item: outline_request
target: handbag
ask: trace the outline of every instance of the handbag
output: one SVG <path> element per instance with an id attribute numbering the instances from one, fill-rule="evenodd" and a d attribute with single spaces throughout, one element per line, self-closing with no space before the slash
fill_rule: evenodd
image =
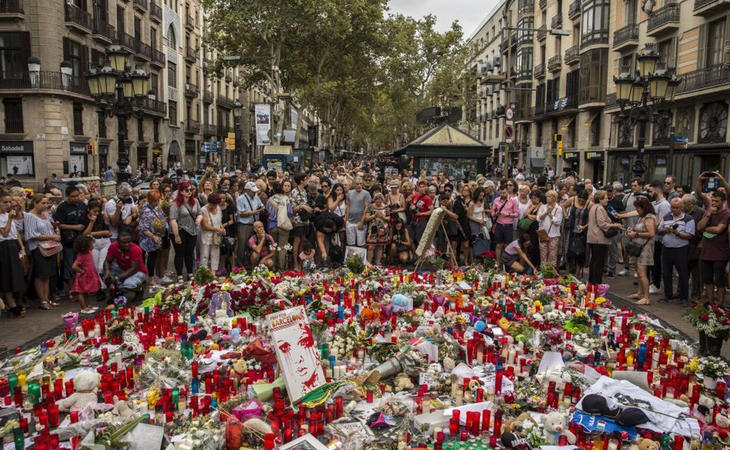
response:
<path id="1" fill-rule="evenodd" d="M 62 251 L 63 247 L 59 242 L 47 240 L 48 241 L 41 241 L 38 246 L 42 256 L 47 257 L 53 256 L 57 254 Z"/>
<path id="2" fill-rule="evenodd" d="M 524 217 L 518 221 L 518 230 L 522 232 L 528 232 L 530 227 L 534 221 L 528 217 Z"/>
<path id="3" fill-rule="evenodd" d="M 293 228 L 292 222 L 289 218 L 286 203 L 280 203 L 279 204 L 277 200 L 277 227 L 283 230 L 288 231 L 292 230 Z"/>
<path id="4" fill-rule="evenodd" d="M 646 244 L 649 240 L 648 239 L 643 243 L 645 244 L 639 244 L 633 240 L 629 241 L 627 244 L 626 249 L 629 256 L 634 257 L 639 257 L 641 254 Z"/>
<path id="5" fill-rule="evenodd" d="M 491 249 L 491 241 L 477 236 L 474 240 L 472 250 L 474 255 L 478 257 L 482 256 Z"/>
<path id="6" fill-rule="evenodd" d="M 608 230 L 605 230 L 601 229 L 602 232 L 607 239 L 611 239 L 619 234 L 619 230 L 615 229 L 616 228 L 612 228 Z M 596 226 L 597 224 L 597 206 L 599 205 L 596 205 L 595 211 L 596 222 Z"/>
<path id="7" fill-rule="evenodd" d="M 541 242 L 545 242 L 549 241 L 549 236 L 547 231 L 542 229 L 538 229 L 537 232 L 538 240 Z"/>
<path id="8" fill-rule="evenodd" d="M 494 237 L 496 233 L 496 229 L 499 216 L 500 216 L 501 212 L 506 205 L 506 204 L 509 200 L 509 198 L 505 200 L 503 204 L 499 209 L 495 217 L 495 219 L 490 231 L 490 236 Z"/>

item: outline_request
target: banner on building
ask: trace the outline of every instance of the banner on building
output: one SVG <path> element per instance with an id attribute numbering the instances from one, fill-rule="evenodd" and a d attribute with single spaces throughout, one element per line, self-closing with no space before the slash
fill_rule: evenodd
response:
<path id="1" fill-rule="evenodd" d="M 271 104 L 255 104 L 255 111 L 256 133 L 256 143 L 260 146 L 271 144 Z"/>

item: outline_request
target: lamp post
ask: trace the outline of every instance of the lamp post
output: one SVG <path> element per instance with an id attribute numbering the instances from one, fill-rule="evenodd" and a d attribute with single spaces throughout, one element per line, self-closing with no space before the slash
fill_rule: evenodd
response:
<path id="1" fill-rule="evenodd" d="M 638 154 L 631 171 L 638 177 L 642 177 L 646 171 L 646 166 L 644 158 L 647 128 L 647 123 L 655 121 L 660 106 L 673 100 L 675 88 L 679 85 L 680 81 L 675 75 L 667 70 L 664 63 L 659 63 L 660 55 L 647 45 L 637 56 L 637 67 L 633 69 L 629 67 L 623 67 L 620 75 L 613 77 L 616 88 L 617 101 L 620 107 L 619 117 L 621 121 L 628 121 L 632 129 L 637 125 L 639 126 L 638 147 Z"/>
<path id="2" fill-rule="evenodd" d="M 242 158 L 239 156 L 243 153 L 243 149 L 241 147 L 241 140 L 240 135 L 242 111 L 243 105 L 239 100 L 236 100 L 234 104 L 233 114 L 234 116 L 234 128 L 235 144 L 233 162 L 234 167 L 240 167 L 242 163 Z"/>
<path id="3" fill-rule="evenodd" d="M 87 79 L 91 95 L 97 100 L 100 110 L 110 117 L 116 116 L 118 120 L 118 153 L 117 164 L 118 168 L 117 181 L 121 183 L 130 179 L 126 169 L 129 164 L 129 152 L 126 144 L 127 134 L 127 119 L 133 115 L 138 118 L 142 118 L 142 104 L 150 89 L 149 75 L 138 65 L 133 71 L 127 64 L 129 53 L 119 46 L 109 46 L 106 52 L 107 60 L 102 68 L 91 69 L 87 75 Z"/>

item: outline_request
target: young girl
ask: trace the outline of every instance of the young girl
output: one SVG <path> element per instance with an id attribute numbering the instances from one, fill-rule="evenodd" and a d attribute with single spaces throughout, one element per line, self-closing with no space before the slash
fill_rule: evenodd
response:
<path id="1" fill-rule="evenodd" d="M 95 267 L 92 252 L 94 245 L 94 238 L 87 235 L 82 235 L 77 238 L 74 243 L 74 249 L 77 255 L 72 268 L 76 274 L 74 278 L 73 292 L 77 295 L 82 314 L 91 314 L 97 311 L 97 307 L 89 307 L 87 301 L 86 294 L 96 294 L 101 288 L 100 277 Z"/>
<path id="2" fill-rule="evenodd" d="M 314 260 L 315 254 L 315 250 L 312 244 L 308 239 L 303 239 L 301 246 L 301 251 L 299 255 L 299 259 L 301 260 L 302 266 L 303 271 L 307 273 L 313 273 L 316 269 L 316 265 Z"/>

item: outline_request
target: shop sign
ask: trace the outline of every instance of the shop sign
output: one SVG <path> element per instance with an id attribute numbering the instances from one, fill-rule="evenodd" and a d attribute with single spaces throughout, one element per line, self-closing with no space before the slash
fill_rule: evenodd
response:
<path id="1" fill-rule="evenodd" d="M 2 141 L 0 144 L 0 153 L 4 154 L 15 153 L 33 153 L 33 141 Z"/>

